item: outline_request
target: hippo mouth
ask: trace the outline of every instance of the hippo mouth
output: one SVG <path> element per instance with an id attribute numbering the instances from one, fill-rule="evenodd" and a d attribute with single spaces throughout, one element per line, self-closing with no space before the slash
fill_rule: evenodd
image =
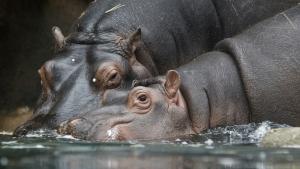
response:
<path id="1" fill-rule="evenodd" d="M 125 117 L 123 118 L 116 118 L 109 120 L 106 121 L 108 122 L 98 121 L 97 123 L 93 124 L 88 120 L 84 118 L 80 118 L 76 119 L 66 122 L 66 121 L 62 123 L 58 129 L 58 133 L 63 134 L 67 134 L 71 135 L 76 138 L 83 139 L 88 139 L 98 141 L 118 141 L 123 140 L 125 139 L 123 134 L 121 134 L 125 132 L 121 129 L 129 125 L 135 119 L 132 117 Z"/>
<path id="2" fill-rule="evenodd" d="M 114 119 L 110 122 L 111 126 L 106 132 L 106 136 L 108 136 L 103 140 L 106 141 L 117 141 L 126 140 L 125 134 L 123 129 L 122 131 L 122 128 L 129 126 L 129 125 L 133 120 L 134 122 L 134 117 L 131 116 L 120 119 Z"/>

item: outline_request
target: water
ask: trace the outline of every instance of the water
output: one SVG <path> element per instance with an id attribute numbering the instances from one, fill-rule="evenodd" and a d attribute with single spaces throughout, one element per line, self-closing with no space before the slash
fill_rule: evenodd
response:
<path id="1" fill-rule="evenodd" d="M 76 140 L 69 136 L 60 136 L 55 133 L 40 131 L 29 135 L 23 138 L 15 138 L 3 132 L 0 136 L 1 143 L 0 148 L 0 169 L 7 169 L 11 168 L 22 169 L 37 169 L 41 168 L 58 169 L 82 169 L 107 168 L 118 169 L 122 168 L 127 169 L 146 169 L 150 168 L 173 169 L 188 169 L 197 168 L 206 169 L 221 168 L 270 169 L 268 168 L 283 169 L 287 168 L 295 169 L 300 168 L 300 149 L 292 148 L 264 148 L 259 145 L 259 142 L 264 133 L 272 128 L 287 127 L 287 125 L 281 125 L 268 122 L 264 122 L 260 124 L 253 123 L 246 125 L 242 125 L 219 128 L 209 130 L 202 134 L 188 137 L 165 140 L 118 142 L 100 143 L 96 143 L 80 140 Z"/>

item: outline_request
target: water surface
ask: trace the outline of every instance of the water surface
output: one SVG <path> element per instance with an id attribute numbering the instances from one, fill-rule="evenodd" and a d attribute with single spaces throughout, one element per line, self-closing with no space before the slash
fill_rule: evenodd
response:
<path id="1" fill-rule="evenodd" d="M 52 169 L 65 169 L 69 168 L 78 169 L 108 168 L 117 169 L 121 168 L 130 169 L 157 168 L 166 169 L 170 168 L 179 169 L 201 168 L 202 169 L 225 168 L 265 169 L 273 168 L 277 169 L 288 168 L 295 169 L 300 168 L 300 149 L 294 148 L 264 148 L 259 145 L 259 141 L 266 131 L 272 128 L 287 127 L 287 125 L 281 125 L 268 122 L 264 122 L 260 124 L 253 123 L 246 125 L 242 125 L 219 128 L 209 130 L 202 134 L 193 136 L 186 138 L 178 138 L 167 140 L 140 141 L 122 142 L 97 143 L 74 139 L 68 136 L 60 136 L 54 133 L 46 133 L 43 131 L 31 134 L 23 138 L 15 138 L 4 133 L 0 137 L 1 142 L 0 149 L 0 168 L 6 169 L 10 168 L 31 169 L 47 168 Z"/>

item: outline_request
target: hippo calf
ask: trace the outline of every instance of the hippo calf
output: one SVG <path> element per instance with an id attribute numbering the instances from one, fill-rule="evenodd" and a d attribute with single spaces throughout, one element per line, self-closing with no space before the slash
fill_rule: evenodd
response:
<path id="1" fill-rule="evenodd" d="M 226 39 L 218 43 L 215 51 L 201 55 L 189 63 L 167 73 L 165 77 L 149 78 L 135 81 L 131 90 L 120 93 L 112 93 L 106 96 L 110 102 L 100 109 L 82 114 L 62 124 L 58 132 L 65 134 L 71 134 L 76 137 L 91 140 L 116 140 L 169 138 L 183 135 L 199 133 L 206 129 L 223 125 L 231 125 L 268 120 L 300 127 L 300 5 L 279 14 L 256 25 L 233 38 Z"/>

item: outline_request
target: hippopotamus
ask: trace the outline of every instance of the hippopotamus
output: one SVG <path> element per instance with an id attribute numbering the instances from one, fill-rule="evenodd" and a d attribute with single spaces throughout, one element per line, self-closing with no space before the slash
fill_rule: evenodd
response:
<path id="1" fill-rule="evenodd" d="M 244 29 L 260 21 L 297 4 L 300 0 L 246 0 L 242 1 L 216 0 L 157 0 L 153 1 L 143 0 L 111 0 L 103 1 L 99 0 L 93 2 L 75 23 L 69 36 L 65 37 L 58 27 L 53 27 L 53 34 L 56 41 L 56 47 L 57 51 L 53 59 L 46 62 L 39 70 L 43 91 L 35 109 L 32 118 L 16 129 L 15 135 L 22 135 L 31 130 L 42 128 L 55 128 L 62 122 L 75 116 L 80 113 L 99 108 L 105 103 L 105 96 L 107 91 L 129 89 L 133 80 L 143 79 L 162 74 L 183 64 L 187 63 L 197 56 L 213 49 L 214 45 L 223 38 L 232 36 Z"/>
<path id="2" fill-rule="evenodd" d="M 141 139 L 153 139 L 170 138 L 199 133 L 204 130 L 219 126 L 240 124 L 270 120 L 274 122 L 287 124 L 300 127 L 300 5 L 259 23 L 236 36 L 221 41 L 216 45 L 215 50 L 199 56 L 192 61 L 173 70 L 168 71 L 166 75 L 133 81 L 131 89 L 118 94 L 114 93 L 107 95 L 109 102 L 102 108 L 81 114 L 61 124 L 57 131 L 64 134 L 70 134 L 79 138 L 97 141 Z"/>

